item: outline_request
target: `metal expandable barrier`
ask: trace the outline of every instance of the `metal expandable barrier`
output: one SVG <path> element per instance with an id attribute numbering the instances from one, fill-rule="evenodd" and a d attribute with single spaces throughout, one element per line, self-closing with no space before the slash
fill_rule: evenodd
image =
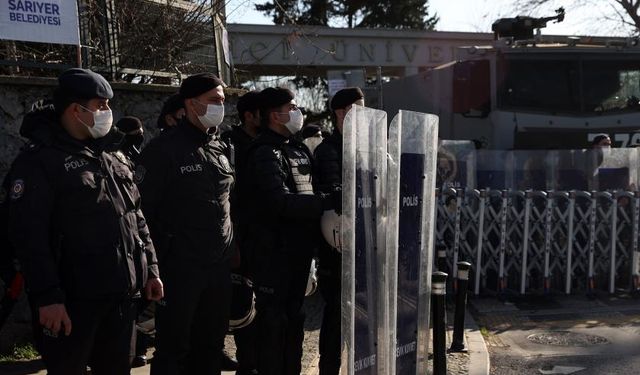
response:
<path id="1" fill-rule="evenodd" d="M 436 239 L 447 247 L 447 265 L 455 278 L 458 261 L 467 261 L 473 264 L 474 274 L 470 277 L 473 293 L 478 294 L 484 291 L 499 293 L 547 293 L 553 291 L 588 293 L 601 289 L 613 294 L 617 290 L 640 290 L 640 263 L 639 234 L 640 193 L 631 191 L 541 191 L 455 189 L 437 190 Z"/>

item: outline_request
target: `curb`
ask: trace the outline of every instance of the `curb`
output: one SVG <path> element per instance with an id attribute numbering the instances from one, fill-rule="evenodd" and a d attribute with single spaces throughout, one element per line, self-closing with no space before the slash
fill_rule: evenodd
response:
<path id="1" fill-rule="evenodd" d="M 479 328 L 468 310 L 465 314 L 465 334 L 467 342 L 467 347 L 469 355 L 468 375 L 489 375 L 490 367 L 490 360 L 487 347 Z"/>

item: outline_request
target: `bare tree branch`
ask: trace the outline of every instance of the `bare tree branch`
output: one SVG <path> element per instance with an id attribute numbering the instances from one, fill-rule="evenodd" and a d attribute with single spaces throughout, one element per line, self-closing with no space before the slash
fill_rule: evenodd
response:
<path id="1" fill-rule="evenodd" d="M 570 14 L 572 10 L 582 9 L 592 9 L 595 7 L 600 7 L 606 2 L 611 8 L 611 14 L 603 13 L 597 16 L 602 20 L 615 20 L 615 22 L 619 22 L 620 26 L 629 26 L 633 29 L 633 33 L 637 35 L 640 29 L 640 0 L 600 0 L 596 1 L 588 0 L 573 0 L 569 1 L 549 0 L 527 0 L 523 1 L 514 1 L 514 10 L 525 14 L 538 16 L 543 12 L 547 12 L 558 6 L 563 6 L 567 9 L 567 13 Z"/>

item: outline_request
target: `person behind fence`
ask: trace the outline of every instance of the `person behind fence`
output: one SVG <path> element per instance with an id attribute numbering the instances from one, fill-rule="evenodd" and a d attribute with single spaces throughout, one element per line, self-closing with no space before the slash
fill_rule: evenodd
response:
<path id="1" fill-rule="evenodd" d="M 16 159 L 11 169 L 9 196 L 9 236 L 19 258 L 29 295 L 41 325 L 42 337 L 38 347 L 49 374 L 84 375 L 89 362 L 94 374 L 129 374 L 136 304 L 143 289 L 149 299 L 158 300 L 163 294 L 154 248 L 140 206 L 140 198 L 129 162 L 119 149 L 120 135 L 113 137 L 111 111 L 108 100 L 114 96 L 109 83 L 101 76 L 89 70 L 71 69 L 60 74 L 54 96 L 55 110 L 49 109 L 28 114 L 21 125 L 21 135 L 29 139 L 31 143 Z"/>
<path id="2" fill-rule="evenodd" d="M 190 76 L 183 81 L 179 91 L 184 103 L 185 115 L 177 125 L 164 131 L 144 149 L 136 170 L 136 180 L 143 196 L 143 210 L 148 218 L 152 236 L 157 245 L 159 262 L 165 278 L 165 296 L 156 308 L 156 349 L 151 366 L 151 374 L 220 374 L 220 354 L 228 327 L 231 292 L 230 265 L 233 232 L 230 215 L 230 195 L 234 182 L 234 173 L 227 157 L 228 150 L 217 134 L 217 128 L 224 119 L 224 99 L 223 83 L 215 74 L 201 73 Z"/>
<path id="3" fill-rule="evenodd" d="M 611 148 L 612 144 L 611 139 L 609 135 L 604 133 L 600 133 L 602 134 L 597 134 L 593 139 L 591 143 L 591 148 L 595 149 L 604 148 Z"/>
<path id="4" fill-rule="evenodd" d="M 247 152 L 252 142 L 259 133 L 260 127 L 259 107 L 260 95 L 258 91 L 250 91 L 241 96 L 237 103 L 237 108 L 240 124 L 220 136 L 224 141 L 229 143 L 232 150 L 230 160 L 234 167 L 236 175 L 236 181 L 232 198 L 232 217 L 235 229 L 234 236 L 236 245 L 239 250 L 237 260 L 233 272 L 236 276 L 236 280 L 244 280 L 248 275 L 247 271 L 249 239 L 248 234 L 248 220 L 253 211 L 247 203 L 247 197 L 245 176 Z M 248 375 L 256 373 L 255 342 L 255 324 L 250 323 L 246 326 L 235 330 L 232 326 L 236 347 L 236 357 L 238 362 L 237 375 Z M 251 290 L 244 293 L 237 293 L 239 286 L 235 286 L 236 293 L 232 295 L 232 312 L 245 306 L 252 306 L 252 301 L 243 301 L 242 298 L 252 298 Z M 251 312 L 242 311 L 242 317 Z"/>
<path id="5" fill-rule="evenodd" d="M 185 115 L 184 102 L 182 98 L 179 94 L 174 94 L 167 98 L 162 107 L 161 112 L 157 120 L 157 127 L 162 131 L 166 129 L 174 126 L 178 124 Z"/>
<path id="6" fill-rule="evenodd" d="M 320 246 L 319 253 L 318 284 L 325 303 L 320 334 L 319 352 L 320 356 L 319 365 L 319 374 L 324 375 L 338 375 L 340 366 L 341 314 L 341 256 L 334 246 L 325 242 Z M 343 139 L 342 135 L 344 120 L 347 113 L 354 104 L 364 106 L 364 96 L 361 90 L 355 87 L 338 90 L 331 100 L 330 107 L 335 117 L 335 126 L 332 134 L 321 143 L 315 150 L 314 181 L 314 189 L 318 192 L 329 193 L 342 184 L 342 153 Z"/>
<path id="7" fill-rule="evenodd" d="M 305 316 L 302 309 L 312 258 L 319 234 L 319 219 L 324 210 L 332 209 L 341 204 L 341 194 L 317 195 L 313 194 L 311 171 L 311 158 L 306 147 L 292 138 L 303 126 L 303 117 L 290 90 L 282 88 L 267 88 L 260 93 L 260 115 L 262 130 L 250 148 L 247 159 L 247 180 L 250 193 L 249 203 L 253 209 L 249 226 L 250 236 L 253 240 L 250 269 L 256 292 L 257 355 L 258 371 L 259 375 L 283 375 L 300 374 Z"/>

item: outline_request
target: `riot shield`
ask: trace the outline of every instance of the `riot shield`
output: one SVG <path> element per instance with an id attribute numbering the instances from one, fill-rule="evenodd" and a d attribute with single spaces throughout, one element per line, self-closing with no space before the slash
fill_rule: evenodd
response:
<path id="1" fill-rule="evenodd" d="M 510 162 L 508 166 L 507 181 L 506 188 L 514 190 L 520 190 L 524 191 L 529 190 L 546 190 L 549 183 L 553 183 L 552 175 L 546 171 L 549 171 L 549 156 L 547 150 L 515 150 L 509 152 L 510 156 L 506 159 Z"/>
<path id="2" fill-rule="evenodd" d="M 507 188 L 507 169 L 508 151 L 500 150 L 478 150 L 476 153 L 476 187 L 480 189 L 501 190 Z"/>
<path id="3" fill-rule="evenodd" d="M 637 183 L 637 167 L 638 163 L 637 158 L 638 154 L 636 149 L 632 148 L 620 148 L 618 149 L 597 149 L 590 152 L 590 159 L 594 165 L 593 182 L 592 189 L 600 191 L 611 190 L 635 190 Z"/>
<path id="4" fill-rule="evenodd" d="M 440 188 L 444 190 L 448 188 L 462 189 L 467 188 L 475 188 L 476 171 L 475 167 L 476 163 L 476 149 L 473 141 L 453 140 L 439 140 L 436 175 L 436 187 Z"/>
<path id="5" fill-rule="evenodd" d="M 396 346 L 392 347 L 395 358 L 395 369 L 391 369 L 391 374 L 413 375 L 426 373 L 429 336 L 429 318 L 432 259 L 434 241 L 436 165 L 438 154 L 437 136 L 438 124 L 438 116 L 401 110 L 392 121 L 389 131 L 388 204 L 389 206 L 387 223 L 389 251 L 397 255 L 391 259 L 390 270 L 397 269 L 397 289 L 391 287 L 390 302 L 396 304 L 396 318 L 390 323 L 396 326 Z"/>
<path id="6" fill-rule="evenodd" d="M 389 374 L 389 358 L 392 330 L 389 325 L 390 307 L 388 295 L 390 284 L 388 266 L 390 256 L 387 250 L 385 233 L 386 219 L 387 123 L 386 112 L 354 105 L 345 118 L 343 130 L 343 164 L 342 261 L 342 355 L 341 374 Z"/>

